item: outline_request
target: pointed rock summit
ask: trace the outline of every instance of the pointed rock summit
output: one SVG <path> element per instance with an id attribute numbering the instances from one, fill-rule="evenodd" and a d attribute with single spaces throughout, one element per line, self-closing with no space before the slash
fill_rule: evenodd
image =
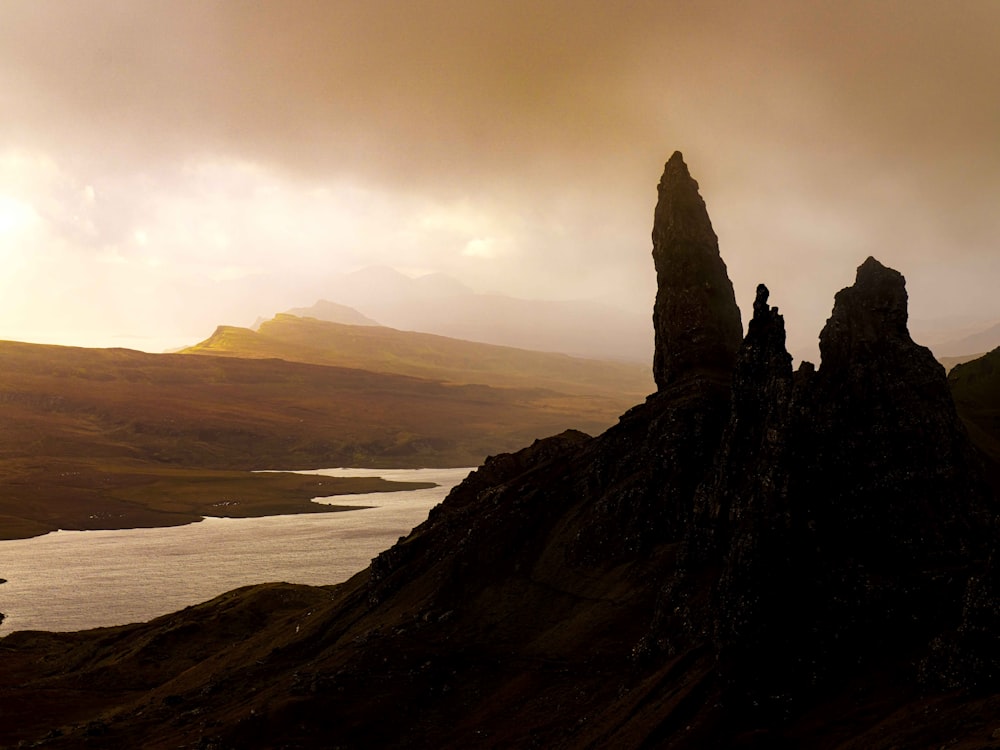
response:
<path id="1" fill-rule="evenodd" d="M 654 262 L 657 274 L 658 289 L 653 314 L 655 341 L 653 372 L 658 389 L 662 390 L 686 376 L 696 373 L 730 375 L 742 340 L 742 324 L 732 285 L 719 252 L 718 241 L 696 182 L 691 176 L 680 152 L 675 152 L 667 163 L 658 187 L 658 197 L 652 234 Z"/>
<path id="2" fill-rule="evenodd" d="M 821 362 L 828 368 L 842 366 L 861 350 L 884 347 L 888 341 L 894 345 L 913 345 L 907 327 L 908 312 L 907 307 L 908 298 L 905 286 L 905 280 L 901 273 L 885 266 L 873 257 L 868 257 L 857 270 L 855 284 L 837 293 L 833 313 L 820 335 Z M 927 356 L 928 361 L 933 361 L 933 356 Z"/>
<path id="3" fill-rule="evenodd" d="M 903 275 L 869 256 L 857 270 L 855 283 L 837 293 L 832 313 L 820 336 L 821 366 L 809 389 L 800 395 L 799 435 L 794 439 L 803 457 L 803 496 L 810 498 L 817 529 L 828 529 L 827 550 L 835 539 L 846 560 L 864 560 L 869 571 L 890 567 L 902 560 L 934 561 L 951 560 L 983 544 L 984 488 L 978 483 L 977 461 L 969 445 L 967 432 L 957 414 L 944 371 L 929 349 L 913 342 L 907 329 L 907 294 Z M 955 503 L 957 497 L 971 498 L 961 506 Z"/>

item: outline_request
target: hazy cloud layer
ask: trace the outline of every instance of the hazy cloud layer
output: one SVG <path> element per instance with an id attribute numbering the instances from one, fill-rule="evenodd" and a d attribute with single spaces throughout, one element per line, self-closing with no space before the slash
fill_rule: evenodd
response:
<path id="1" fill-rule="evenodd" d="M 10 271 L 0 286 L 0 336 L 27 337 L 28 323 L 72 340 L 74 326 L 100 332 L 208 334 L 217 322 L 246 323 L 279 307 L 308 304 L 322 292 L 322 276 L 373 263 L 453 274 L 478 288 L 539 297 L 607 296 L 627 306 L 651 310 L 653 282 L 649 235 L 656 181 L 669 152 L 680 148 L 703 188 L 741 304 L 748 306 L 756 282 L 768 282 L 797 347 L 808 350 L 841 287 L 868 253 L 904 271 L 917 316 L 972 315 L 1000 319 L 995 290 L 1000 280 L 1000 146 L 1000 5 L 992 0 L 951 2 L 474 2 L 82 2 L 2 0 L 0 18 L 0 257 Z"/>

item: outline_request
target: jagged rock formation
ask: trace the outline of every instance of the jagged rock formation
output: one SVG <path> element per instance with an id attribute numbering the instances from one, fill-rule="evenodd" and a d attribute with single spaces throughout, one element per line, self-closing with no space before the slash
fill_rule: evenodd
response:
<path id="1" fill-rule="evenodd" d="M 656 307 L 658 391 L 596 439 L 571 431 L 486 461 L 416 529 L 350 581 L 329 590 L 254 589 L 142 626 L 70 636 L 11 635 L 0 658 L 0 699 L 59 695 L 89 685 L 88 704 L 67 713 L 46 747 L 439 747 L 654 748 L 942 746 L 958 736 L 984 748 L 1000 721 L 968 722 L 969 712 L 1000 717 L 996 660 L 983 657 L 998 623 L 995 566 L 985 563 L 995 536 L 996 504 L 949 396 L 943 369 L 907 334 L 904 278 L 871 258 L 863 263 L 853 286 L 840 292 L 821 338 L 822 365 L 792 370 L 781 316 L 761 284 L 746 338 L 738 342 L 739 320 L 703 202 L 677 153 L 665 171 L 655 222 L 654 251 L 661 288 Z M 915 686 L 922 678 L 925 691 L 974 687 L 986 697 L 936 696 L 932 712 Z M 239 627 L 234 611 L 253 612 L 253 629 Z M 0 728 L 0 739 L 35 739 L 36 735 Z M 220 628 L 215 652 L 205 623 Z"/>
<path id="2" fill-rule="evenodd" d="M 719 252 L 718 242 L 696 182 L 691 176 L 680 152 L 675 152 L 667 162 L 659 184 L 652 236 L 654 265 L 657 273 L 658 290 L 653 313 L 655 344 L 653 371 L 657 386 L 662 389 L 685 375 L 698 372 L 729 376 L 742 338 L 742 325 L 732 286 Z"/>
<path id="3" fill-rule="evenodd" d="M 653 640 L 673 653 L 692 646 L 700 634 L 711 633 L 725 679 L 740 686 L 736 692 L 747 704 L 783 711 L 818 686 L 843 677 L 843 668 L 871 667 L 916 646 L 925 647 L 940 632 L 954 626 L 961 611 L 964 581 L 984 561 L 994 534 L 995 507 L 975 455 L 953 405 L 942 368 L 927 349 L 912 342 L 907 331 L 904 277 L 869 257 L 858 270 L 855 284 L 837 294 L 833 313 L 820 336 L 822 365 L 817 373 L 807 362 L 793 378 L 780 314 L 767 306 L 768 289 L 759 286 L 752 322 L 735 367 L 732 410 L 717 459 L 695 499 L 696 515 L 688 531 L 684 564 L 663 593 Z M 703 591 L 703 577 L 717 575 L 712 595 L 698 606 L 686 604 Z M 683 618 L 670 617 L 680 601 Z"/>

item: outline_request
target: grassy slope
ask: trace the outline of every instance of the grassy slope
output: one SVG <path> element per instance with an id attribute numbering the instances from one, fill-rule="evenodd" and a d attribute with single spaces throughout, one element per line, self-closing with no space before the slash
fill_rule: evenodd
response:
<path id="1" fill-rule="evenodd" d="M 222 326 L 207 340 L 184 351 L 190 353 L 260 358 L 275 357 L 292 361 L 341 366 L 466 384 L 475 383 L 504 387 L 542 387 L 573 394 L 600 394 L 626 398 L 633 403 L 654 390 L 650 368 L 643 364 L 584 359 L 561 354 L 538 352 L 466 341 L 430 334 L 404 331 L 378 326 L 352 326 L 283 314 L 263 324 L 257 332 L 244 328 Z"/>
<path id="2" fill-rule="evenodd" d="M 410 665 L 406 651 L 394 650 L 392 659 L 401 666 L 392 680 L 350 682 L 344 666 L 369 639 L 387 639 L 390 631 L 404 643 L 437 645 L 427 634 L 430 613 L 447 628 L 460 617 L 433 609 L 434 600 L 421 590 L 384 615 L 389 628 L 375 627 L 363 617 L 330 627 L 329 613 L 343 607 L 371 611 L 365 587 L 367 571 L 335 589 L 271 584 L 230 592 L 212 601 L 141 625 L 68 634 L 19 633 L 0 645 L 3 667 L 0 697 L 9 710 L 0 714 L 0 737 L 11 745 L 40 738 L 57 726 L 92 739 L 94 747 L 129 747 L 152 737 L 159 746 L 179 747 L 193 732 L 207 738 L 221 726 L 241 727 L 249 740 L 268 725 L 265 717 L 254 722 L 247 705 L 251 699 L 293 728 L 296 722 L 280 711 L 295 700 L 334 704 L 345 694 L 357 701 L 354 691 L 371 690 L 380 696 L 356 722 L 377 728 L 386 692 L 416 684 L 427 694 L 445 684 L 456 702 L 478 694 L 463 690 L 458 675 L 478 658 L 501 674 L 507 668 L 509 681 L 485 686 L 532 718 L 525 702 L 535 695 L 579 703 L 608 680 L 600 669 L 617 675 L 621 662 L 595 662 L 596 667 L 574 675 L 562 659 L 517 663 L 506 650 L 501 654 L 471 646 L 455 663 L 447 660 L 452 641 L 441 641 L 442 659 L 420 660 Z M 963 750 L 993 747 L 1000 696 L 953 693 L 940 696 L 922 694 L 898 675 L 888 674 L 874 682 L 867 680 L 825 697 L 789 729 L 788 747 L 951 747 Z M 687 717 L 686 701 L 702 702 L 698 678 L 678 686 L 676 674 L 684 670 L 696 677 L 713 666 L 676 660 L 639 684 L 611 682 L 620 704 L 629 710 L 619 720 L 655 729 L 670 712 Z M 977 430 L 980 447 L 1000 444 L 1000 354 L 999 350 L 952 373 L 951 384 L 962 417 Z M 750 732 L 731 738 L 730 747 L 771 747 L 768 734 Z M 508 728 L 504 716 L 470 712 L 465 720 L 470 734 L 482 722 Z M 510 582 L 518 597 L 536 583 L 534 571 Z M 558 704 L 538 701 L 536 719 L 541 726 Z M 612 611 L 636 605 L 605 591 Z M 653 735 L 636 734 L 634 746 L 658 746 Z M 569 601 L 571 592 L 546 589 L 542 595 Z M 608 632 L 608 642 L 630 641 L 617 629 Z M 503 739 L 484 734 L 484 744 L 501 747 Z M 684 746 L 717 746 L 693 736 Z M 105 740 L 111 726 L 120 733 L 114 746 Z M 352 729 L 330 724 L 330 737 Z M 558 693 L 559 674 L 570 688 Z M 53 745 L 76 746 L 53 736 Z M 647 622 L 639 616 L 628 620 L 629 624 Z M 211 714 L 201 707 L 214 700 Z M 562 621 L 557 631 L 566 633 L 567 621 Z M 424 724 L 433 732 L 433 715 Z M 622 570 L 622 576 L 643 575 Z"/>
<path id="3" fill-rule="evenodd" d="M 690 717 L 687 704 L 712 703 L 699 690 L 714 664 L 686 657 L 671 661 L 639 683 L 621 677 L 621 661 L 601 660 L 608 644 L 634 641 L 638 634 L 618 627 L 601 630 L 593 617 L 572 619 L 574 605 L 586 613 L 603 610 L 590 605 L 604 601 L 607 613 L 647 612 L 652 604 L 623 596 L 624 589 L 602 588 L 603 597 L 583 606 L 570 589 L 540 588 L 536 568 L 529 573 L 493 584 L 472 606 L 508 609 L 510 595 L 523 604 L 525 595 L 556 597 L 562 607 L 558 629 L 530 647 L 531 659 L 514 656 L 514 646 L 498 652 L 470 640 L 460 628 L 461 615 L 442 610 L 429 591 L 416 586 L 387 612 L 372 609 L 366 587 L 369 570 L 336 587 L 324 588 L 270 584 L 230 592 L 210 602 L 140 625 L 75 633 L 18 633 L 0 643 L 0 700 L 11 710 L 0 713 L 0 738 L 11 745 L 45 736 L 54 726 L 76 734 L 50 740 L 56 747 L 72 747 L 84 735 L 97 747 L 129 747 L 145 741 L 151 746 L 176 748 L 192 737 L 239 731 L 250 747 L 273 719 L 294 731 L 300 717 L 328 732 L 312 741 L 306 733 L 295 746 L 316 747 L 333 738 L 351 738 L 350 731 L 378 731 L 388 695 L 427 696 L 430 706 L 447 691 L 452 708 L 467 699 L 477 711 L 454 711 L 446 717 L 462 716 L 469 737 L 482 726 L 524 738 L 531 720 L 543 728 L 560 703 L 577 704 L 595 698 L 608 684 L 608 704 L 619 703 L 610 719 L 637 727 L 632 737 L 623 729 L 615 738 L 636 747 L 666 747 L 674 737 L 682 747 L 779 747 L 765 730 L 732 735 L 724 725 L 695 727 L 690 737 L 662 717 Z M 994 747 L 1000 698 L 997 694 L 923 694 L 910 681 L 913 675 L 886 670 L 817 699 L 816 707 L 790 724 L 783 747 L 946 747 L 965 750 Z M 1000 444 L 1000 353 L 999 349 L 984 359 L 954 371 L 950 381 L 962 417 L 977 429 L 980 447 Z M 605 639 L 590 639 L 596 655 L 587 669 L 574 672 L 564 654 L 549 654 L 572 627 L 588 627 Z M 390 642 L 393 671 L 376 663 L 370 673 L 360 665 L 365 642 Z M 564 729 L 566 736 L 593 740 L 565 746 L 603 747 L 601 731 L 617 732 L 620 724 L 598 723 L 596 712 L 587 730 Z M 361 712 L 351 726 L 323 721 L 323 713 L 309 714 L 346 699 Z M 462 683 L 479 661 L 500 676 L 493 682 Z M 427 713 L 422 728 L 427 734 L 449 734 L 440 714 Z M 615 572 L 626 582 L 650 574 L 639 567 Z M 505 747 L 503 736 L 481 732 L 484 746 Z M 621 621 L 641 630 L 649 615 L 630 615 Z M 512 704 L 521 712 L 518 725 L 512 725 L 503 713 Z M 356 619 L 335 617 L 335 612 L 352 608 L 365 613 Z M 492 690 L 497 702 L 482 707 L 479 690 Z M 447 637 L 436 641 L 431 622 L 442 623 Z M 454 658 L 454 640 L 471 644 Z M 270 715 L 253 719 L 250 704 Z M 375 697 L 368 704 L 356 695 L 367 690 Z M 497 630 L 510 624 L 497 615 Z M 653 559 L 651 571 L 665 564 Z M 113 727 L 115 744 L 107 742 Z"/>
<path id="4" fill-rule="evenodd" d="M 623 399 L 558 394 L 550 391 L 451 385 L 402 376 L 291 362 L 47 346 L 0 341 L 0 539 L 28 536 L 59 528 L 108 528 L 190 522 L 214 503 L 240 495 L 246 514 L 314 511 L 307 498 L 322 493 L 295 475 L 260 477 L 248 469 L 338 466 L 475 466 L 488 454 L 520 448 L 535 438 L 573 427 L 592 432 L 608 427 L 623 409 Z"/>

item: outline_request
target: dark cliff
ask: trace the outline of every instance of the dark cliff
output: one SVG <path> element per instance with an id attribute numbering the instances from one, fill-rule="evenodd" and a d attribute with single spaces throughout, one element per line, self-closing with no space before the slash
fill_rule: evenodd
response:
<path id="1" fill-rule="evenodd" d="M 998 623 L 994 497 L 950 397 L 944 370 L 908 334 L 903 276 L 870 258 L 860 266 L 855 284 L 839 293 L 821 339 L 822 366 L 792 369 L 781 316 L 761 284 L 745 339 L 705 206 L 678 153 L 673 155 L 661 182 L 653 235 L 660 291 L 655 308 L 657 391 L 598 438 L 571 431 L 487 461 L 430 513 L 429 519 L 347 583 L 327 589 L 259 586 L 141 626 L 65 636 L 15 633 L 2 644 L 3 698 L 37 699 L 33 728 L 7 729 L 4 737 L 34 740 L 56 725 L 44 747 L 499 747 L 686 748 L 721 747 L 986 747 L 1000 724 L 1000 682 L 990 650 Z M 52 696 L 76 696 L 87 686 L 87 699 L 57 711 Z"/>
<path id="2" fill-rule="evenodd" d="M 698 183 L 691 177 L 680 153 L 676 151 L 666 164 L 659 185 L 652 233 L 654 266 L 656 270 L 658 287 L 653 316 L 655 343 L 653 370 L 656 383 L 660 390 L 686 376 L 698 373 L 729 377 L 742 337 L 740 313 L 705 204 L 698 191 Z"/>

